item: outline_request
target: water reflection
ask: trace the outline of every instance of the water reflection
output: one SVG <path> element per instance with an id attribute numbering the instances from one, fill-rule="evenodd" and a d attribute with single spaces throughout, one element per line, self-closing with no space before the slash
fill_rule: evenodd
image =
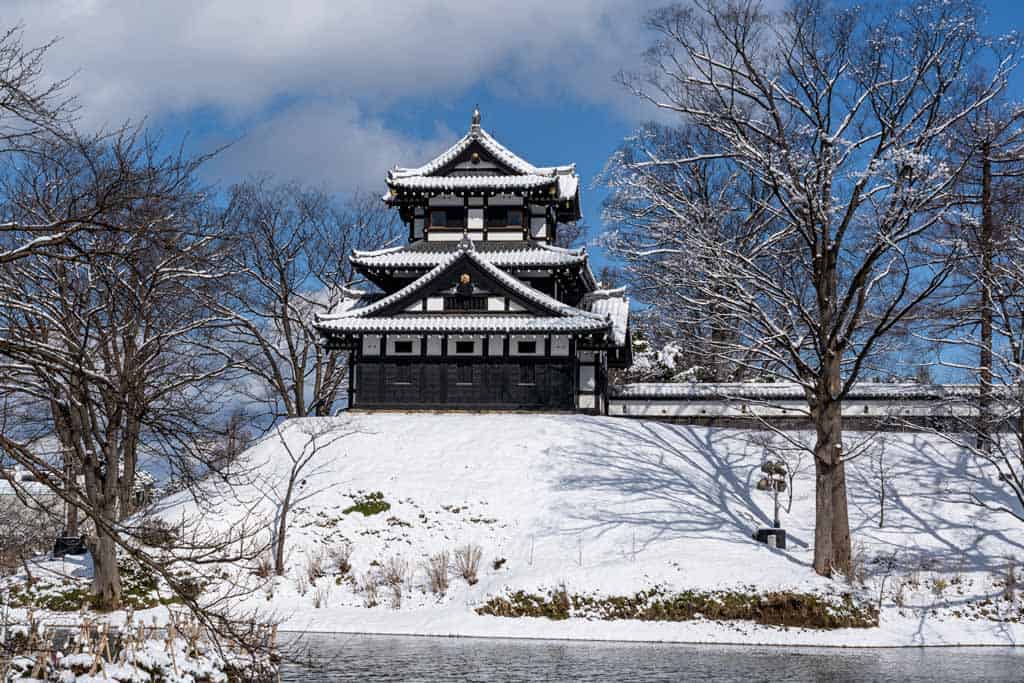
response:
<path id="1" fill-rule="evenodd" d="M 282 681 L 310 682 L 359 681 L 740 681 L 1019 681 L 1024 680 L 1024 651 L 1012 648 L 955 648 L 850 650 L 801 648 L 793 649 L 717 646 L 402 637 L 322 634 L 289 637 L 287 644 L 288 660 L 282 674 Z"/>

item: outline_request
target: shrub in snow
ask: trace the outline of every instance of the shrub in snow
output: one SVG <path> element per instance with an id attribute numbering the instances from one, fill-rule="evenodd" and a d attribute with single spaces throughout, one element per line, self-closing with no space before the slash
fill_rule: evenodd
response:
<path id="1" fill-rule="evenodd" d="M 354 512 L 358 512 L 365 516 L 371 516 L 389 510 L 391 506 L 384 498 L 382 492 L 377 491 L 354 496 L 355 503 L 342 511 L 346 515 Z"/>
<path id="2" fill-rule="evenodd" d="M 424 568 L 427 575 L 429 588 L 435 595 L 442 596 L 445 594 L 449 586 L 449 568 L 450 560 L 448 550 L 442 550 L 442 551 L 430 557 L 425 564 Z"/>
<path id="3" fill-rule="evenodd" d="M 378 584 L 378 580 L 373 572 L 366 572 L 363 577 L 360 583 L 360 589 L 364 595 L 364 605 L 368 608 L 376 607 L 379 603 Z"/>
<path id="4" fill-rule="evenodd" d="M 308 578 L 305 574 L 300 574 L 295 578 L 296 585 L 296 589 L 300 596 L 304 596 L 308 593 L 310 585 Z"/>
<path id="5" fill-rule="evenodd" d="M 840 572 L 848 584 L 852 585 L 863 585 L 867 578 L 867 572 L 864 548 L 859 544 L 855 544 L 849 561 L 846 567 L 841 568 Z"/>
<path id="6" fill-rule="evenodd" d="M 310 583 L 313 584 L 320 578 L 326 575 L 325 566 L 327 562 L 326 552 L 321 548 L 316 550 L 307 552 L 306 561 L 306 573 Z"/>
<path id="7" fill-rule="evenodd" d="M 143 544 L 148 546 L 168 549 L 174 547 L 179 537 L 179 531 L 177 527 L 159 518 L 144 518 L 136 527 L 131 530 L 133 535 Z"/>
<path id="8" fill-rule="evenodd" d="M 410 567 L 408 562 L 405 558 L 398 556 L 394 556 L 385 563 L 382 569 L 382 577 L 384 582 L 389 588 L 391 592 L 392 602 L 392 606 L 397 609 L 401 606 L 402 595 L 404 591 L 404 587 L 408 579 Z"/>
<path id="9" fill-rule="evenodd" d="M 542 617 L 559 620 L 575 617 L 606 620 L 633 619 L 647 621 L 684 621 L 695 620 L 750 621 L 758 624 L 823 629 L 854 628 L 873 628 L 878 626 L 878 609 L 873 605 L 859 602 L 850 594 L 836 596 L 780 591 L 762 593 L 733 591 L 688 591 L 672 594 L 660 588 L 654 588 L 631 595 L 602 597 L 591 595 L 569 594 L 562 585 L 545 595 L 531 594 L 519 590 L 502 597 L 493 597 L 475 611 L 479 614 L 507 617 Z"/>
<path id="10" fill-rule="evenodd" d="M 337 573 L 344 576 L 348 574 L 351 570 L 351 561 L 352 548 L 351 544 L 345 542 L 332 547 L 329 551 L 329 555 L 331 564 Z"/>
<path id="11" fill-rule="evenodd" d="M 475 585 L 478 581 L 478 575 L 479 567 L 482 557 L 482 550 L 479 545 L 473 544 L 468 544 L 457 549 L 454 554 L 456 570 L 460 576 L 466 580 L 469 585 Z"/>
<path id="12" fill-rule="evenodd" d="M 261 554 L 257 559 L 257 563 L 255 571 L 258 577 L 266 579 L 270 577 L 273 573 L 274 560 L 270 551 L 268 550 Z"/>
<path id="13" fill-rule="evenodd" d="M 327 605 L 331 591 L 331 585 L 327 582 L 322 582 L 314 589 L 313 600 L 314 608 L 319 609 Z"/>

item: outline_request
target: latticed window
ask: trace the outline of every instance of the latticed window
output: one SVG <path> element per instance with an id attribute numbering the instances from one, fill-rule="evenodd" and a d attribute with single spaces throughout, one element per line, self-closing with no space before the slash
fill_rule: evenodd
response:
<path id="1" fill-rule="evenodd" d="M 444 311 L 483 311 L 487 309 L 487 302 L 486 297 L 478 296 L 455 295 L 445 296 L 444 303 Z"/>

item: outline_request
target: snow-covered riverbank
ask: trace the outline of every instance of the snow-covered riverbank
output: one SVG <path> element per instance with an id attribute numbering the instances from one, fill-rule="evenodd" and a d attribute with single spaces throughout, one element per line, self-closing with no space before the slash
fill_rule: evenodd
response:
<path id="1" fill-rule="evenodd" d="M 1023 599 L 1006 586 L 1009 557 L 1024 559 L 1024 526 L 970 503 L 972 495 L 992 501 L 1000 493 L 988 474 L 941 441 L 918 434 L 875 434 L 866 453 L 849 465 L 850 517 L 863 575 L 854 583 L 817 577 L 810 569 L 814 498 L 810 459 L 805 457 L 795 482 L 791 513 L 782 515 L 791 540 L 787 551 L 771 549 L 751 539 L 753 529 L 770 525 L 771 497 L 754 489 L 765 453 L 765 434 L 600 417 L 508 414 L 408 414 L 392 413 L 292 421 L 283 432 L 293 450 L 300 450 L 310 431 L 321 432 L 321 442 L 352 431 L 318 453 L 303 475 L 288 542 L 286 576 L 265 581 L 252 574 L 253 593 L 245 603 L 283 620 L 282 629 L 329 632 L 831 646 L 1014 645 L 1024 640 Z M 518 591 L 541 596 L 562 592 L 590 597 L 629 596 L 656 587 L 671 595 L 687 591 L 723 591 L 751 595 L 785 591 L 834 599 L 849 593 L 860 605 L 881 605 L 879 627 L 830 630 L 797 629 L 700 618 L 680 622 L 492 617 L 475 613 L 486 601 Z M 200 507 L 185 494 L 164 503 L 161 514 L 170 521 L 201 515 L 212 528 L 226 528 L 255 513 L 271 520 L 278 510 L 267 488 L 286 479 L 290 463 L 277 436 L 270 436 L 245 454 L 245 482 L 211 485 L 211 496 Z M 482 548 L 478 582 L 471 586 L 454 574 L 443 597 L 431 592 L 425 566 L 431 556 L 469 545 Z M 377 606 L 368 608 L 367 579 L 405 566 L 398 607 L 392 587 L 378 586 Z M 351 546 L 351 569 L 342 575 L 329 558 L 345 545 Z M 886 473 L 885 526 L 879 529 L 879 472 Z M 366 516 L 350 507 L 377 500 L 388 508 Z M 311 557 L 324 560 L 324 577 L 309 580 Z"/>

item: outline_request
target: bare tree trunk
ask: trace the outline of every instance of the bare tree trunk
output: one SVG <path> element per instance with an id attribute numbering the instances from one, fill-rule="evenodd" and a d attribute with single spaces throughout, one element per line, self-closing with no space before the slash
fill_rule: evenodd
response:
<path id="1" fill-rule="evenodd" d="M 837 563 L 836 538 L 842 536 L 842 522 L 848 523 L 845 514 L 837 514 L 836 503 L 838 498 L 845 502 L 845 482 L 839 490 L 837 479 L 843 476 L 842 466 L 838 461 L 838 450 L 836 446 L 841 438 L 841 417 L 838 403 L 829 396 L 819 396 L 817 406 L 812 413 L 816 431 L 816 439 L 814 450 L 816 481 L 816 512 L 814 558 L 814 569 L 819 575 L 830 576 Z M 845 537 L 848 544 L 849 534 L 847 526 Z"/>
<path id="2" fill-rule="evenodd" d="M 294 468 L 290 475 L 286 492 L 281 504 L 275 540 L 275 574 L 278 576 L 283 576 L 285 571 L 285 555 L 286 537 L 288 526 L 288 517 L 290 510 L 292 496 L 296 479 L 296 474 Z"/>
<path id="3" fill-rule="evenodd" d="M 849 568 L 852 557 L 852 546 L 848 513 L 848 505 L 847 486 L 845 472 L 845 465 L 842 459 L 842 453 L 841 444 L 837 443 L 833 450 L 836 461 L 833 472 L 832 490 L 833 506 L 833 514 L 831 531 L 833 551 L 833 565 L 846 572 Z M 836 430 L 841 436 L 841 416 L 838 416 Z"/>
<path id="4" fill-rule="evenodd" d="M 67 536 L 79 536 L 79 520 L 78 507 L 65 501 L 65 511 L 64 534 Z M 73 458 L 70 454 L 66 454 L 64 467 L 65 485 L 69 490 L 77 488 L 77 469 L 74 464 Z"/>
<path id="5" fill-rule="evenodd" d="M 117 559 L 117 547 L 113 538 L 102 530 L 98 528 L 96 538 L 90 545 L 90 552 L 94 564 L 93 593 L 96 608 L 102 610 L 115 610 L 120 608 L 122 603 L 121 581 Z M 116 512 L 113 506 L 109 506 L 104 512 L 104 519 L 110 523 L 114 523 Z"/>
<path id="6" fill-rule="evenodd" d="M 982 149 L 982 187 L 981 200 L 982 208 L 981 242 L 982 258 L 980 279 L 981 293 L 979 368 L 979 409 L 977 429 L 977 447 L 985 454 L 991 453 L 992 446 L 990 442 L 991 398 L 993 375 L 993 301 L 992 297 L 994 237 L 992 189 L 992 169 L 990 145 L 986 143 Z"/>

